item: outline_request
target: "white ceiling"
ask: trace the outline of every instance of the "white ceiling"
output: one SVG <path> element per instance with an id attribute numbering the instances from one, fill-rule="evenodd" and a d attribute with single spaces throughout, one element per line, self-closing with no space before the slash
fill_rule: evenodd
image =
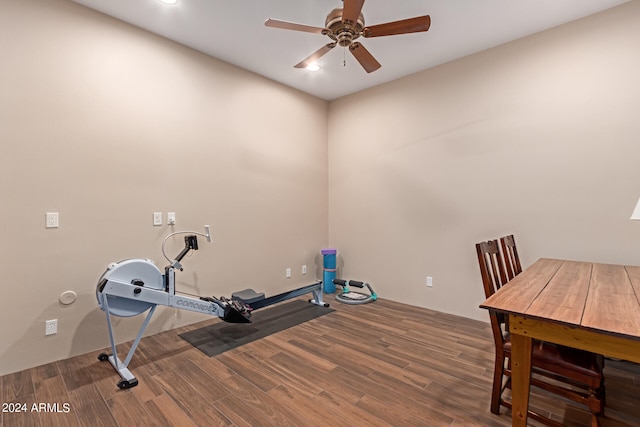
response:
<path id="1" fill-rule="evenodd" d="M 166 5 L 157 0 L 72 0 L 79 3 L 217 58 L 326 100 L 330 100 L 374 86 L 586 16 L 629 1 L 623 0 L 366 0 L 363 9 L 366 25 L 373 25 L 427 14 L 431 16 L 431 27 L 429 32 L 364 39 L 359 40 L 383 66 L 376 71 L 368 75 L 350 54 L 338 46 L 320 59 L 321 71 L 313 72 L 292 67 L 330 41 L 328 37 L 317 34 L 264 27 L 264 20 L 270 18 L 324 28 L 325 17 L 333 8 L 342 6 L 342 0 L 180 0 L 174 5 Z"/>

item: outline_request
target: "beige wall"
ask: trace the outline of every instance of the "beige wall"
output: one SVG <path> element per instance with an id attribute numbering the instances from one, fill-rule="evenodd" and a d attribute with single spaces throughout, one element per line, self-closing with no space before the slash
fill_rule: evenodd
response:
<path id="1" fill-rule="evenodd" d="M 486 319 L 486 313 L 476 307 L 484 300 L 473 243 L 514 232 L 525 266 L 544 256 L 618 263 L 640 264 L 640 223 L 627 220 L 640 194 L 640 2 L 631 2 L 621 7 L 438 67 L 331 103 L 329 115 L 329 241 L 339 249 L 342 276 L 370 281 L 382 297 L 478 319 Z M 433 289 L 425 286 L 426 275 L 433 276 Z"/>
<path id="2" fill-rule="evenodd" d="M 3 262 L 0 304 L 0 375 L 109 346 L 106 324 L 95 298 L 95 284 L 109 262 L 129 258 L 151 258 L 162 268 L 166 263 L 159 248 L 163 237 L 174 229 L 203 231 L 203 224 L 212 224 L 214 243 L 200 242 L 200 250 L 184 260 L 185 271 L 177 275 L 179 290 L 202 295 L 229 296 L 232 291 L 252 287 L 270 294 L 309 283 L 321 276 L 320 249 L 327 245 L 327 103 L 185 48 L 65 0 L 0 0 L 2 11 L 0 15 L 0 122 L 1 164 L 0 258 Z M 151 333 L 207 318 L 184 311 L 162 309 L 151 322 Z M 142 318 L 116 319 L 119 342 L 133 338 Z M 153 211 L 176 211 L 177 226 L 152 227 Z M 44 219 L 46 211 L 60 212 L 60 228 L 46 231 Z M 57 298 L 66 290 L 74 290 L 79 298 L 72 306 L 61 306 Z M 46 319 L 59 319 L 58 335 L 44 337 Z M 182 248 L 181 237 L 167 247 L 173 256 Z M 309 275 L 301 276 L 301 265 L 309 264 Z M 284 270 L 292 267 L 293 277 L 285 280 Z"/>

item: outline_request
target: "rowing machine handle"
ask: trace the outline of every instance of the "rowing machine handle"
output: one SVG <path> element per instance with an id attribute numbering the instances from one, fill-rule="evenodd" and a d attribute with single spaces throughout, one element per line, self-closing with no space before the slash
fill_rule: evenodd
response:
<path id="1" fill-rule="evenodd" d="M 364 282 L 352 280 L 347 281 L 342 279 L 333 279 L 333 283 L 340 286 L 344 287 L 349 286 L 353 286 L 359 288 L 363 288 L 365 284 L 364 283 Z"/>

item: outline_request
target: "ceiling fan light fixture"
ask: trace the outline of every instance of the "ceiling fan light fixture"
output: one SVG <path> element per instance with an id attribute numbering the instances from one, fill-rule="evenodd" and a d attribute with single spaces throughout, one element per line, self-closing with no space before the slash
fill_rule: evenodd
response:
<path id="1" fill-rule="evenodd" d="M 320 70 L 320 66 L 317 64 L 315 63 L 311 63 L 313 64 L 310 64 L 305 68 L 309 71 L 314 71 L 312 72 L 318 71 Z"/>
<path id="2" fill-rule="evenodd" d="M 161 3 L 169 5 L 173 5 L 177 3 L 179 1 L 177 0 L 159 0 Z"/>

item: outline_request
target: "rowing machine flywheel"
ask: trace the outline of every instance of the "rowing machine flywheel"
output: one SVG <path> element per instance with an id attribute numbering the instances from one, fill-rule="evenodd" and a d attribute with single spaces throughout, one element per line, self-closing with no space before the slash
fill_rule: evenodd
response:
<path id="1" fill-rule="evenodd" d="M 137 295 L 145 288 L 160 290 L 164 288 L 163 279 L 161 272 L 151 260 L 143 259 L 130 259 L 110 264 L 107 269 L 100 278 L 97 285 L 96 294 L 100 307 L 104 310 L 104 304 L 102 298 L 109 298 L 108 303 L 109 313 L 121 317 L 130 317 L 143 313 L 155 304 L 135 299 L 135 295 Z M 137 285 L 133 292 L 132 298 L 122 298 L 112 295 L 106 296 L 103 292 L 105 286 L 109 286 L 107 282 L 118 282 Z"/>

